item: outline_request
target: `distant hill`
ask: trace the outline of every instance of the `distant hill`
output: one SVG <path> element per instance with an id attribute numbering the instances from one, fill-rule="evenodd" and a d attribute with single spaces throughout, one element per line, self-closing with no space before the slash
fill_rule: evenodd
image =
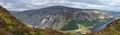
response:
<path id="1" fill-rule="evenodd" d="M 15 14 L 14 14 L 17 18 L 21 19 L 24 23 L 39 27 L 45 27 L 52 28 L 58 30 L 67 31 L 71 30 L 74 31 L 78 29 L 79 31 L 79 28 L 83 30 L 86 30 L 91 27 L 97 25 L 108 22 L 109 21 L 113 19 L 112 17 L 113 17 L 111 14 L 105 11 L 92 9 L 81 9 L 73 8 L 62 6 L 50 6 L 52 7 L 48 7 L 40 9 L 31 10 L 25 11 Z M 80 28 L 81 27 L 83 28 Z"/>
<path id="2" fill-rule="evenodd" d="M 116 20 L 107 25 L 105 29 L 95 32 L 86 34 L 87 35 L 120 35 L 120 19 L 119 19 L 117 20 Z"/>
<path id="3" fill-rule="evenodd" d="M 120 12 L 109 11 L 109 13 L 110 13 L 115 16 L 118 17 L 120 17 Z"/>
<path id="4" fill-rule="evenodd" d="M 69 35 L 71 34 L 66 34 L 52 29 L 47 28 L 45 29 L 41 29 L 30 27 L 29 27 L 20 21 L 21 20 L 16 19 L 16 17 L 12 16 L 7 10 L 0 6 L 0 35 Z"/>

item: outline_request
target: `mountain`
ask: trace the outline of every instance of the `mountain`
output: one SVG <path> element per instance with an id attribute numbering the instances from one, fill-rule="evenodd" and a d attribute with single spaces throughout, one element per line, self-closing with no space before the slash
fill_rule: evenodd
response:
<path id="1" fill-rule="evenodd" d="M 19 13 L 19 11 L 8 11 L 13 15 L 17 13 Z M 20 10 L 20 12 L 21 12 L 21 11 Z"/>
<path id="2" fill-rule="evenodd" d="M 16 19 L 16 17 L 15 17 L 8 12 L 7 10 L 0 6 L 0 35 L 71 35 L 69 33 L 67 34 L 51 29 L 47 28 L 46 29 L 42 29 L 31 27 L 29 27 L 20 21 L 21 20 Z"/>
<path id="3" fill-rule="evenodd" d="M 120 12 L 109 11 L 109 13 L 110 13 L 115 16 L 118 17 L 120 17 Z"/>
<path id="4" fill-rule="evenodd" d="M 73 32 L 77 32 L 75 31 L 80 32 L 78 31 L 83 32 L 88 32 L 88 28 L 93 27 L 93 26 L 108 22 L 109 21 L 113 20 L 112 16 L 113 17 L 110 13 L 100 10 L 90 9 L 81 9 L 73 8 L 62 6 L 50 6 L 52 7 L 48 7 L 40 9 L 31 10 L 25 11 L 15 14 L 14 15 L 19 19 L 21 19 L 24 23 L 32 25 L 36 27 L 44 28 L 45 27 L 54 29 L 62 31 L 71 32 L 72 31 Z M 82 31 L 83 30 L 85 31 Z"/>
<path id="5" fill-rule="evenodd" d="M 120 35 L 120 19 L 119 19 L 117 20 L 116 20 L 107 25 L 105 29 L 95 32 L 86 34 L 87 35 Z"/>

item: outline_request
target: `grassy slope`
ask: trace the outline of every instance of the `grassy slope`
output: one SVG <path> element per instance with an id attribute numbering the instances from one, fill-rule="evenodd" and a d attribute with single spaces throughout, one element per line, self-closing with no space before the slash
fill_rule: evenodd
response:
<path id="1" fill-rule="evenodd" d="M 27 26 L 23 24 L 25 23 L 19 22 L 21 21 L 17 19 L 9 13 L 8 12 L 8 11 L 0 6 L 0 34 L 3 35 L 9 35 L 7 34 L 12 35 L 71 35 L 69 34 L 65 34 L 61 32 L 55 30 L 49 29 L 39 29 L 27 27 Z"/>
<path id="2" fill-rule="evenodd" d="M 87 34 L 85 35 L 120 35 L 120 19 L 119 19 L 117 20 L 116 20 L 107 25 L 105 29 L 95 32 Z"/>

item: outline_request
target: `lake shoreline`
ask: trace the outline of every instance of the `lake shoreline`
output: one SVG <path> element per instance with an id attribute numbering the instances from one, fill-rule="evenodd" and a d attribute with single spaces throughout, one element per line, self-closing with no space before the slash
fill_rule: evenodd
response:
<path id="1" fill-rule="evenodd" d="M 91 28 L 89 28 L 90 32 L 95 32 L 103 29 L 106 28 L 106 24 L 107 25 L 115 20 L 119 19 L 117 18 L 114 19 L 108 22 L 100 24 L 101 25 L 97 25 Z"/>

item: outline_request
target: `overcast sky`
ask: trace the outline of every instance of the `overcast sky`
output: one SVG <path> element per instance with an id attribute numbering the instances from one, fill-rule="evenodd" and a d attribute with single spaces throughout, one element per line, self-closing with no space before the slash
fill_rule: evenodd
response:
<path id="1" fill-rule="evenodd" d="M 22 11 L 34 9 L 37 9 L 46 7 L 58 5 L 71 7 L 83 9 L 95 9 L 108 10 L 116 11 L 120 11 L 120 0 L 0 0 L 0 5 L 9 10 L 10 11 Z"/>

